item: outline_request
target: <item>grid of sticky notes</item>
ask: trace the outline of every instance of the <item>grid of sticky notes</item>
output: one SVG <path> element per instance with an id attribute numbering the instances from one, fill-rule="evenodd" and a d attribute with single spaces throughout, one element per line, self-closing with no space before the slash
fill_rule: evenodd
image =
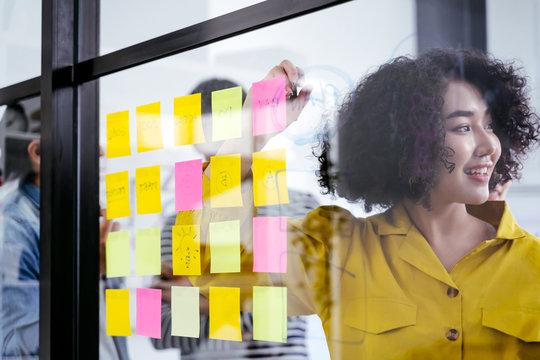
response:
<path id="1" fill-rule="evenodd" d="M 210 195 L 209 208 L 224 208 L 248 206 L 269 206 L 289 203 L 287 184 L 286 149 L 253 152 L 252 161 L 253 187 L 253 204 L 244 204 L 241 180 L 242 159 L 240 154 L 230 154 L 211 157 Z M 198 144 L 242 137 L 242 87 L 236 87 L 211 92 L 211 133 L 205 134 L 201 110 L 201 93 L 174 98 L 172 125 L 175 146 Z M 123 277 L 133 275 L 161 275 L 161 241 L 159 228 L 144 228 L 131 231 L 116 231 L 109 233 L 106 242 L 106 257 L 107 277 Z M 134 186 L 128 170 L 105 175 L 107 210 L 107 219 L 131 217 L 130 194 L 136 196 L 136 215 L 162 213 L 161 168 L 156 165 L 135 168 Z M 135 305 L 130 304 L 130 291 L 126 289 L 106 289 L 107 334 L 115 336 L 131 336 L 130 305 L 136 309 L 136 335 L 161 338 L 161 289 L 136 288 L 135 293 Z M 252 218 L 253 272 L 287 273 L 287 220 L 285 216 Z M 253 286 L 253 338 L 257 340 L 287 342 L 287 289 L 283 287 Z M 252 89 L 253 136 L 275 133 L 284 130 L 287 125 L 286 113 L 285 76 L 254 82 Z M 210 222 L 202 231 L 206 231 L 210 248 L 210 274 L 239 273 L 241 269 L 241 221 L 235 220 Z M 240 287 L 209 287 L 209 338 L 242 342 L 240 315 Z M 173 276 L 201 276 L 201 224 L 172 226 L 172 242 Z M 174 206 L 176 211 L 203 210 L 203 159 L 174 162 Z M 175 336 L 200 337 L 199 299 L 201 295 L 197 287 L 171 286 L 171 334 Z M 135 116 L 137 153 L 163 149 L 161 103 L 156 102 L 136 107 Z M 107 115 L 107 158 L 118 158 L 132 155 L 130 132 L 130 111 L 124 110 Z M 136 188 L 130 193 L 130 184 Z M 134 250 L 131 241 L 134 234 Z"/>

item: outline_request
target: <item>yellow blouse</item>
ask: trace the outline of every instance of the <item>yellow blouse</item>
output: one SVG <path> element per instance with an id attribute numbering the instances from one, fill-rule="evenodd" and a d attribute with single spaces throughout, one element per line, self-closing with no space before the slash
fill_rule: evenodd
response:
<path id="1" fill-rule="evenodd" d="M 256 212 L 251 207 L 180 213 L 176 223 L 202 223 L 202 276 L 189 278 L 204 294 L 209 286 L 237 286 L 241 288 L 243 310 L 251 310 L 251 286 L 256 285 L 288 286 L 288 315 L 318 314 L 322 321 L 332 359 L 540 359 L 540 240 L 518 227 L 505 202 L 489 202 L 483 205 L 467 207 L 469 213 L 497 227 L 496 238 L 485 241 L 456 263 L 448 273 L 425 239 L 411 222 L 404 208 L 397 206 L 379 215 L 358 219 L 340 207 L 321 207 L 309 213 L 303 221 L 288 220 L 288 270 L 286 274 L 252 273 L 251 220 Z M 208 222 L 239 219 L 242 223 L 242 272 L 238 274 L 210 274 L 209 251 L 204 249 Z"/>

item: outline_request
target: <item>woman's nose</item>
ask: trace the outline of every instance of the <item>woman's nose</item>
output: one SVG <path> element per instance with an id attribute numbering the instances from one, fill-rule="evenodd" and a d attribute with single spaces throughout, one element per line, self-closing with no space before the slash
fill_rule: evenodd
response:
<path id="1" fill-rule="evenodd" d="M 500 147 L 500 142 L 497 136 L 491 131 L 486 130 L 482 129 L 477 137 L 477 144 L 476 155 L 480 157 L 490 156 L 497 152 Z"/>

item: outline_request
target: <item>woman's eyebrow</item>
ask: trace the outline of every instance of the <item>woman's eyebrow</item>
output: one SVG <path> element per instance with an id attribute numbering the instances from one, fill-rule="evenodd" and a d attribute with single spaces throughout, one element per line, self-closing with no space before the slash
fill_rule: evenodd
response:
<path id="1" fill-rule="evenodd" d="M 474 114 L 472 111 L 458 110 L 449 114 L 446 118 L 447 119 L 453 118 L 456 117 L 470 117 L 474 115 Z"/>

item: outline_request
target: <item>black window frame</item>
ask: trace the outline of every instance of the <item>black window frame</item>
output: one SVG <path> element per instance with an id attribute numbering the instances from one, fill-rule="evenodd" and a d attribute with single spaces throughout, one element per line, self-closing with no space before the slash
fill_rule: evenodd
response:
<path id="1" fill-rule="evenodd" d="M 41 121 L 42 161 L 41 165 L 40 300 L 40 359 L 99 359 L 99 159 L 99 82 L 100 77 L 203 46 L 261 28 L 347 2 L 352 0 L 269 0 L 103 55 L 99 56 L 99 34 L 100 0 L 42 0 L 42 66 L 40 76 L 11 85 L 0 89 L 0 106 L 41 95 Z M 426 46 L 423 34 L 429 34 L 434 26 L 430 20 L 437 11 L 447 18 L 453 16 L 462 20 L 464 32 L 447 34 L 442 28 L 437 31 L 449 46 L 473 46 L 485 49 L 485 0 L 473 1 L 474 9 L 469 0 L 452 0 L 434 10 L 431 2 L 416 0 L 419 50 Z"/>

